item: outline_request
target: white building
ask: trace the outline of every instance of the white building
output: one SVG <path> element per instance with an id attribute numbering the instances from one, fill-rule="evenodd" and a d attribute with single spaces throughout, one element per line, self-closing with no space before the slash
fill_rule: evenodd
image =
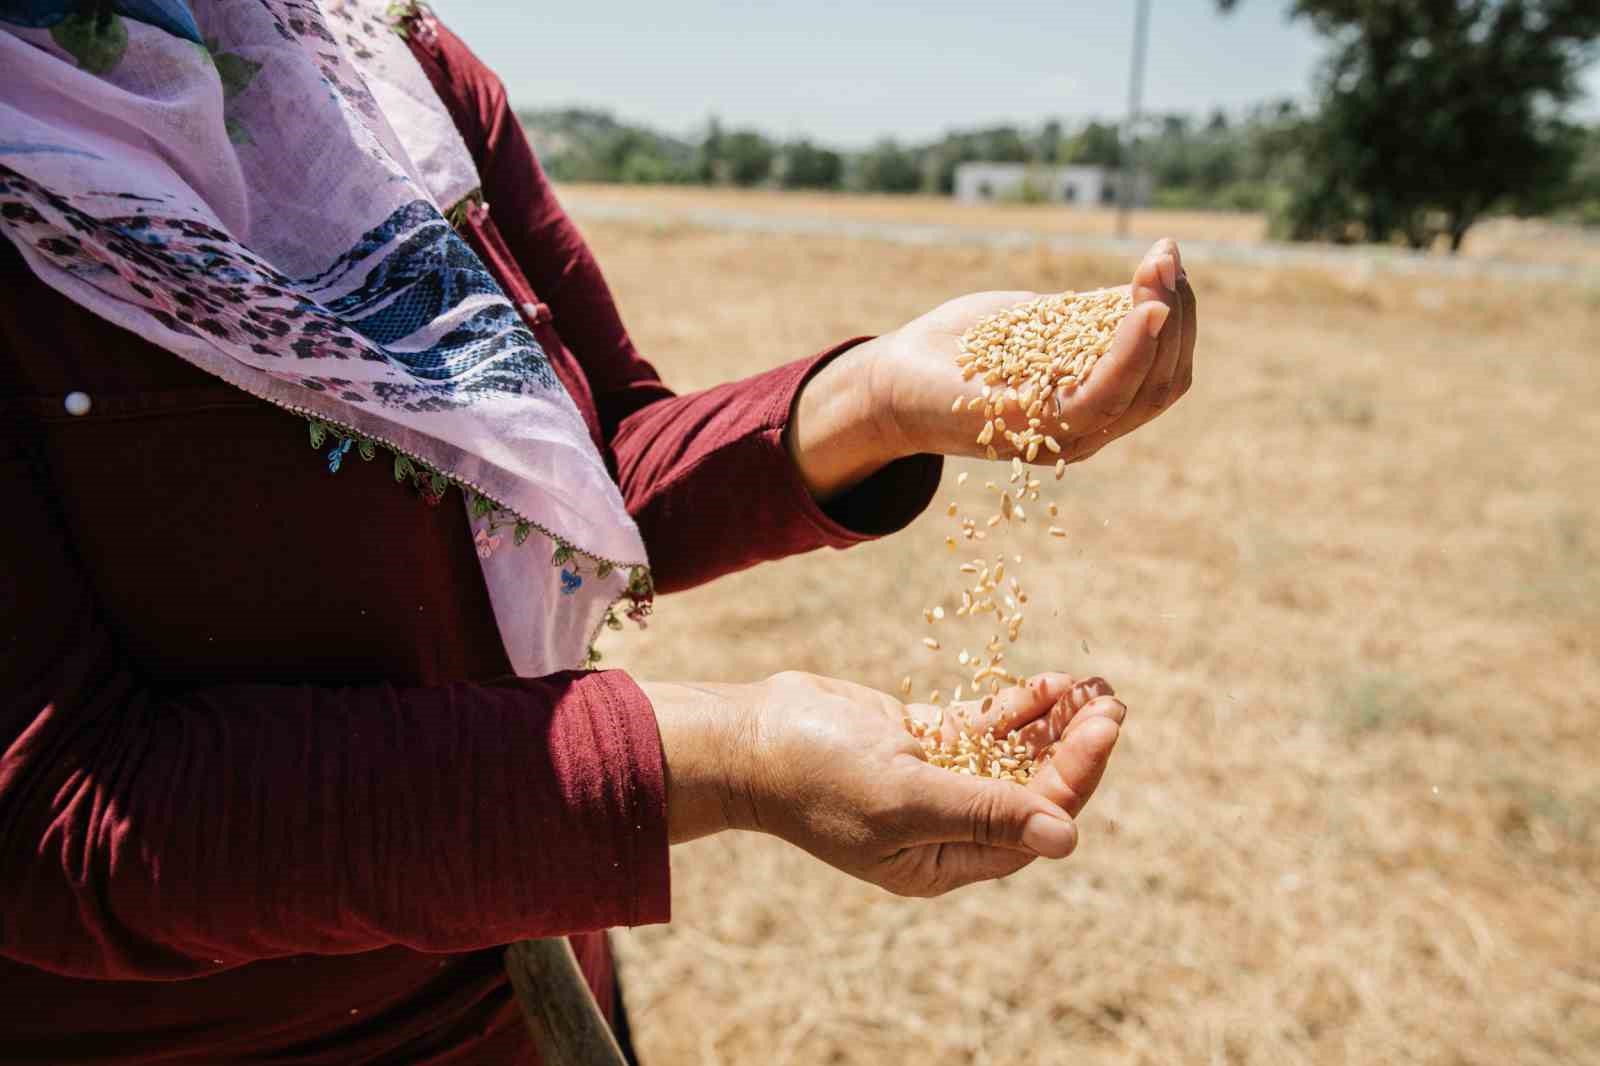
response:
<path id="1" fill-rule="evenodd" d="M 1073 166 L 1052 166 L 1017 163 L 973 162 L 958 164 L 954 172 L 954 195 L 957 200 L 967 202 L 1038 200 L 1089 207 L 1115 205 L 1119 190 L 1119 172 L 1113 168 L 1095 165 Z M 1149 201 L 1149 180 L 1142 175 L 1136 184 L 1137 191 L 1136 204 L 1143 205 Z"/>

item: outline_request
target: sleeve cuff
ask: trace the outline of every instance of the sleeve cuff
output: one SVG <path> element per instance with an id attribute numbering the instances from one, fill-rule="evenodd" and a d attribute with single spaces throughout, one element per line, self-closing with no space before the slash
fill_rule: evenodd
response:
<path id="1" fill-rule="evenodd" d="M 616 742 L 610 746 L 615 781 L 620 783 L 617 812 L 618 862 L 623 883 L 632 895 L 625 922 L 629 927 L 670 921 L 670 869 L 664 763 L 659 731 L 652 704 L 633 680 L 621 670 L 592 673 L 587 679 L 593 690 L 587 695 L 598 717 L 609 718 L 610 731 Z"/>

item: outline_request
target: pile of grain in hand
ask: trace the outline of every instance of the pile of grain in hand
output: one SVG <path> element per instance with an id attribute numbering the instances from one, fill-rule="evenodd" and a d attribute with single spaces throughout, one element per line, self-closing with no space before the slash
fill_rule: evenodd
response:
<path id="1" fill-rule="evenodd" d="M 965 380 L 978 384 L 978 394 L 956 396 L 951 413 L 983 411 L 984 424 L 975 441 L 993 461 L 1008 444 L 1011 452 L 1009 479 L 1004 486 L 985 480 L 981 493 L 969 489 L 969 501 L 950 500 L 945 513 L 957 523 L 956 533 L 944 537 L 947 550 L 960 554 L 965 544 L 971 553 L 956 566 L 962 582 L 953 616 L 968 623 L 994 619 L 977 653 L 960 648 L 955 660 L 964 679 L 955 686 L 950 700 L 959 705 L 968 684 L 973 698 L 987 692 L 983 710 L 1001 687 L 1024 681 L 1007 668 L 1005 648 L 1019 641 L 1029 597 L 1022 581 L 1022 554 L 988 553 L 979 544 L 1009 532 L 1022 538 L 1029 511 L 1041 507 L 1049 520 L 1059 517 L 1058 503 L 1042 499 L 1043 483 L 1029 467 L 1043 452 L 1055 457 L 1054 477 L 1060 481 L 1065 471 L 1064 442 L 1071 426 L 1059 420 L 1057 392 L 1082 382 L 1109 348 L 1117 326 L 1133 306 L 1125 291 L 1044 296 L 983 318 L 962 336 L 956 362 Z M 919 739 L 932 764 L 972 775 L 1027 781 L 1035 761 L 1015 733 L 997 739 L 990 730 L 980 735 L 968 728 L 965 707 L 957 708 L 962 727 L 954 740 L 941 739 L 939 727 L 907 717 L 907 729 Z M 924 608 L 924 620 L 935 627 L 946 620 L 944 606 Z M 1053 539 L 1066 539 L 1066 529 L 1047 521 L 1047 534 Z M 926 649 L 937 652 L 944 646 L 936 636 L 923 639 Z M 935 685 L 927 702 L 940 706 L 944 693 Z M 901 683 L 902 694 L 910 695 L 914 682 L 909 675 Z M 969 484 L 964 472 L 957 479 L 958 488 Z"/>
<path id="2" fill-rule="evenodd" d="M 968 775 L 1014 781 L 1020 784 L 1027 784 L 1035 768 L 1035 756 L 1015 731 L 998 738 L 991 728 L 978 735 L 966 726 L 964 713 L 961 728 L 953 738 L 942 736 L 943 712 L 939 710 L 931 724 L 906 716 L 906 728 L 920 743 L 927 759 L 932 765 Z M 983 702 L 986 710 L 989 705 L 990 697 Z"/>
<path id="3" fill-rule="evenodd" d="M 986 422 L 977 439 L 990 459 L 998 458 L 995 441 L 1007 441 L 1026 462 L 1034 463 L 1042 447 L 1057 455 L 1062 450 L 1054 427 L 1046 425 L 1045 412 L 1056 390 L 1083 381 L 1110 345 L 1116 327 L 1131 308 L 1131 298 L 1123 291 L 1109 290 L 1085 294 L 1066 293 L 1038 298 L 984 318 L 963 335 L 957 362 L 967 380 L 981 380 L 980 396 L 958 397 L 951 410 L 964 403 L 969 411 L 983 407 Z M 1071 428 L 1062 422 L 1057 424 L 1064 435 Z"/>

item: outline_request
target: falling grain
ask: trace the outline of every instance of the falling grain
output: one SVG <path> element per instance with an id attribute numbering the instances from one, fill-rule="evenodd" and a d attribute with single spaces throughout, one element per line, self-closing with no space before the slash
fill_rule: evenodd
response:
<path id="1" fill-rule="evenodd" d="M 1004 488 L 986 479 L 983 492 L 997 507 L 985 518 L 978 503 L 950 499 L 944 513 L 958 524 L 957 534 L 944 537 L 947 550 L 959 550 L 958 539 L 983 542 L 991 531 L 997 537 L 1027 536 L 1025 503 L 1042 502 L 1050 520 L 1059 517 L 1059 504 L 1041 497 L 1043 483 L 1030 475 L 1028 464 L 1053 458 L 1054 480 L 1064 479 L 1071 428 L 1059 409 L 1088 378 L 1099 359 L 1109 350 L 1116 328 L 1132 306 L 1128 296 L 1119 290 L 1041 297 L 983 318 L 963 335 L 955 361 L 963 379 L 977 386 L 979 394 L 954 396 L 949 407 L 953 416 L 982 412 L 983 423 L 974 440 L 988 461 L 998 461 L 1002 447 L 1007 451 L 1009 484 Z M 1024 680 L 1005 665 L 1005 648 L 1018 642 L 1025 623 L 1023 607 L 1030 600 L 1015 572 L 1007 574 L 1004 552 L 995 556 L 992 570 L 982 557 L 961 562 L 959 572 L 971 579 L 971 587 L 961 587 L 956 619 L 992 618 L 997 628 L 977 655 L 961 647 L 955 661 L 966 679 L 954 687 L 952 708 L 963 726 L 954 738 L 941 734 L 942 713 L 932 726 L 907 717 L 907 726 L 932 764 L 974 776 L 1025 783 L 1034 771 L 1035 755 L 1012 734 L 1002 737 L 970 728 L 962 693 L 984 698 L 979 713 L 987 713 L 1002 685 L 1020 684 Z M 922 609 L 929 626 L 946 618 L 942 605 Z M 1045 532 L 1053 539 L 1066 539 L 1066 529 L 1050 524 Z M 910 675 L 901 680 L 901 692 L 909 696 L 914 683 Z M 942 688 L 931 688 L 929 703 L 942 703 Z M 940 651 L 937 638 L 923 637 L 926 649 Z M 963 471 L 955 478 L 958 487 L 967 485 L 970 473 Z M 1013 552 L 1014 567 L 1021 568 L 1022 554 Z"/>

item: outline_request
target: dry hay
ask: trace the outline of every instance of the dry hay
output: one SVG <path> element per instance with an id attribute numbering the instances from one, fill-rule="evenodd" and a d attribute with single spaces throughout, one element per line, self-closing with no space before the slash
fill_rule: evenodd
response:
<path id="1" fill-rule="evenodd" d="M 1031 564 L 1032 655 L 1012 667 L 1104 674 L 1131 706 L 1121 743 L 1071 859 L 933 901 L 897 901 L 762 835 L 727 834 L 674 851 L 674 923 L 617 935 L 640 1052 L 652 1066 L 729 1063 L 1278 1063 L 1579 1064 L 1600 1044 L 1600 737 L 1593 725 L 1600 694 L 1600 502 L 1593 488 L 1600 299 L 1584 291 L 1241 269 L 1196 270 L 1203 324 L 1194 390 L 1173 412 L 1068 472 L 1058 519 L 1066 546 Z M 589 228 L 639 346 L 680 389 L 741 376 L 865 330 L 886 330 L 959 292 L 1018 287 L 1049 292 L 1119 280 L 1131 263 L 608 225 Z M 662 600 L 652 629 L 605 645 L 609 661 L 648 677 L 747 680 L 792 667 L 894 688 L 926 626 L 916 607 L 960 605 L 941 596 L 950 563 L 943 506 L 884 542 L 784 561 Z M 982 482 L 990 464 L 950 462 L 940 504 L 963 472 Z"/>

